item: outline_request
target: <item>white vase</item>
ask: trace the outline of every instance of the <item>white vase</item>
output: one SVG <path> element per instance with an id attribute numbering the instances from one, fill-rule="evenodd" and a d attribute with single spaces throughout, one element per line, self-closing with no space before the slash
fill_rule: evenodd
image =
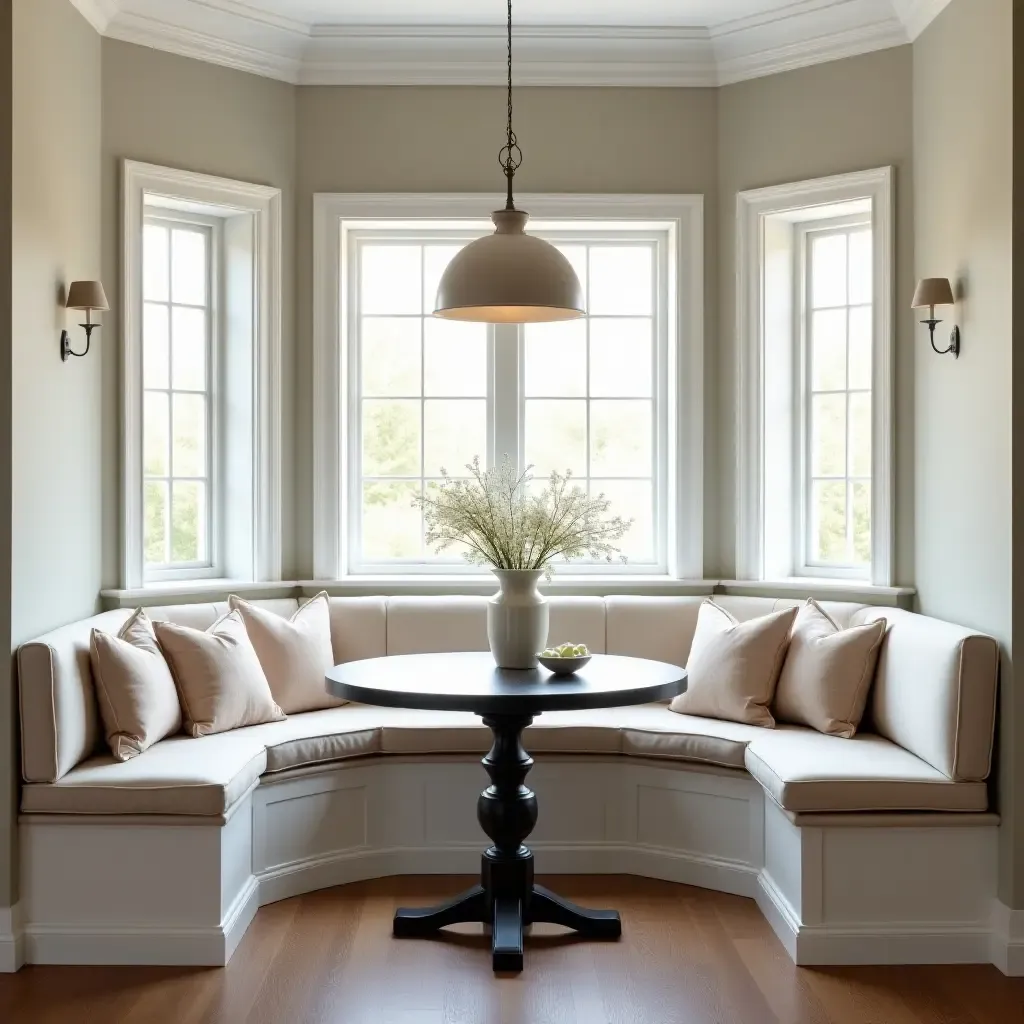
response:
<path id="1" fill-rule="evenodd" d="M 544 574 L 542 570 L 505 570 L 493 569 L 501 587 L 488 603 L 488 636 L 490 649 L 498 667 L 512 669 L 532 669 L 538 666 L 537 655 L 546 648 L 549 624 L 549 609 L 547 600 L 536 588 Z"/>

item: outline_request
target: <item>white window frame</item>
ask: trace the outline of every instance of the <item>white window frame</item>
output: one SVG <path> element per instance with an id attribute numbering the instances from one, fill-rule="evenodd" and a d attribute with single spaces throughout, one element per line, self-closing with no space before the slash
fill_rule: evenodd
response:
<path id="1" fill-rule="evenodd" d="M 349 316 L 341 281 L 348 279 L 349 234 L 370 227 L 381 229 L 402 221 L 433 220 L 458 228 L 470 227 L 483 233 L 490 231 L 489 211 L 504 207 L 504 195 L 317 194 L 314 199 L 314 572 L 317 579 L 375 579 L 394 582 L 405 576 L 423 581 L 464 580 L 481 569 L 463 565 L 411 566 L 397 572 L 348 564 L 349 459 L 353 440 L 346 430 L 352 398 L 352 355 L 349 343 Z M 635 222 L 668 227 L 672 250 L 667 256 L 676 267 L 662 322 L 672 325 L 665 343 L 665 400 L 656 404 L 675 427 L 665 431 L 664 473 L 671 522 L 665 524 L 664 569 L 646 574 L 661 579 L 700 579 L 703 572 L 703 196 L 616 196 L 524 195 L 516 198 L 520 207 L 553 228 L 571 234 L 574 222 Z M 559 581 L 610 575 L 607 567 L 576 565 L 558 576 Z M 489 371 L 515 369 L 495 366 L 496 361 L 509 360 L 510 345 L 493 345 Z M 511 410 L 495 412 L 490 441 L 496 430 L 503 430 L 503 452 L 508 445 L 509 429 L 500 425 Z M 615 578 L 632 579 L 627 566 Z"/>
<path id="2" fill-rule="evenodd" d="M 280 392 L 282 277 L 281 193 L 279 189 L 126 160 L 122 170 L 122 486 L 121 586 L 130 590 L 177 580 L 214 578 L 226 574 L 241 582 L 274 581 L 281 579 L 281 407 Z M 155 208 L 171 217 L 246 222 L 250 239 L 252 275 L 245 312 L 252 325 L 252 368 L 251 421 L 243 424 L 252 447 L 251 494 L 237 495 L 234 505 L 228 507 L 224 471 L 231 459 L 223 451 L 223 430 L 208 439 L 213 457 L 209 516 L 216 525 L 210 535 L 211 564 L 194 567 L 176 567 L 146 572 L 144 557 L 142 362 L 143 291 L 142 238 L 147 212 Z M 241 553 L 228 560 L 224 534 L 233 528 L 228 520 L 244 514 L 250 521 L 243 532 L 251 541 Z M 218 282 L 213 304 L 227 317 L 229 301 L 223 274 Z M 211 401 L 220 404 L 215 396 L 221 384 L 216 373 L 210 379 Z M 211 345 L 211 358 L 223 357 L 224 342 Z M 213 491 L 220 493 L 221 510 L 213 509 Z"/>
<path id="3" fill-rule="evenodd" d="M 737 199 L 737 262 L 736 329 L 738 356 L 737 405 L 737 520 L 736 549 L 737 579 L 774 581 L 811 576 L 864 581 L 883 588 L 893 585 L 895 509 L 894 350 L 894 271 L 893 168 L 887 167 L 738 193 Z M 870 569 L 809 565 L 804 553 L 806 496 L 799 491 L 803 412 L 802 401 L 803 315 L 802 276 L 794 271 L 788 296 L 779 297 L 766 287 L 766 228 L 770 221 L 792 219 L 794 225 L 843 213 L 843 205 L 870 200 L 873 253 L 872 475 L 872 555 Z M 778 404 L 766 390 L 766 378 L 776 371 L 767 348 L 771 325 L 788 316 L 790 325 L 792 380 L 788 413 L 795 442 L 792 475 L 793 499 L 788 532 L 773 516 L 773 528 L 766 528 L 766 520 L 773 515 L 766 497 L 766 460 L 774 446 L 766 442 L 766 432 L 779 418 Z"/>

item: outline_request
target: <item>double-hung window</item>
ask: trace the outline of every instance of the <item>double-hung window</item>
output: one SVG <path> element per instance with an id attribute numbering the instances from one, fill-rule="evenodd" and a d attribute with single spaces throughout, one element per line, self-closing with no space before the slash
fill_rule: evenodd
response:
<path id="1" fill-rule="evenodd" d="M 536 490 L 552 472 L 571 473 L 576 487 L 608 497 L 612 513 L 634 521 L 621 546 L 627 562 L 562 565 L 557 571 L 578 574 L 698 575 L 701 520 L 692 514 L 692 478 L 699 478 L 700 426 L 681 412 L 681 389 L 699 387 L 700 346 L 699 201 L 673 197 L 657 219 L 641 206 L 637 216 L 612 218 L 595 203 L 588 216 L 567 216 L 552 197 L 528 229 L 559 247 L 575 268 L 586 294 L 587 315 L 580 320 L 553 324 L 499 325 L 456 323 L 431 316 L 439 279 L 458 249 L 491 229 L 486 221 L 440 216 L 385 216 L 387 202 L 360 197 L 318 196 L 317 361 L 317 477 L 322 486 L 316 505 L 317 576 L 447 575 L 480 572 L 451 551 L 439 555 L 427 548 L 422 513 L 413 499 L 441 483 L 442 473 L 465 478 L 474 459 L 487 468 L 508 457 L 521 471 L 531 466 Z M 402 197 L 407 208 L 451 205 L 424 197 Z M 458 209 L 486 209 L 486 198 Z M 686 476 L 686 502 L 678 500 Z M 688 304 L 680 317 L 680 295 Z"/>
<path id="2" fill-rule="evenodd" d="M 280 579 L 280 463 L 279 385 L 281 293 L 280 240 L 280 192 L 276 189 L 130 162 L 124 164 L 123 266 L 124 482 L 122 581 L 126 589 L 191 579 L 218 578 L 244 582 Z"/>
<path id="3" fill-rule="evenodd" d="M 215 469 L 217 428 L 216 364 L 218 309 L 216 275 L 222 244 L 218 222 L 213 218 L 155 209 L 144 222 L 142 351 L 143 385 L 144 559 L 147 574 L 218 574 L 220 523 L 215 513 L 221 506 Z"/>
<path id="4" fill-rule="evenodd" d="M 739 464 L 737 534 L 738 576 L 747 579 L 830 577 L 891 586 L 893 573 L 892 220 L 891 170 L 883 169 L 742 193 L 738 202 Z"/>
<path id="5" fill-rule="evenodd" d="M 868 576 L 872 558 L 872 339 L 873 333 L 872 226 L 869 212 L 799 225 L 796 250 L 800 290 L 799 358 L 801 467 L 797 479 L 799 563 L 809 571 L 844 572 Z"/>

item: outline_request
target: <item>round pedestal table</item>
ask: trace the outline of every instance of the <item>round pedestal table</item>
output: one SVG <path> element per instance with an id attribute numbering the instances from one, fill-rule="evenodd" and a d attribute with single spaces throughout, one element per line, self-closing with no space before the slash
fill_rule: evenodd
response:
<path id="1" fill-rule="evenodd" d="M 483 853 L 480 883 L 451 901 L 435 907 L 398 909 L 392 931 L 398 937 L 427 936 L 453 923 L 476 922 L 492 926 L 492 966 L 495 971 L 522 971 L 524 927 L 536 922 L 550 922 L 572 929 L 588 939 L 617 939 L 621 934 L 620 916 L 615 910 L 591 910 L 575 905 L 534 882 L 534 855 L 524 842 L 537 823 L 537 796 L 523 783 L 534 762 L 522 745 L 522 731 L 545 711 L 596 709 L 641 704 L 673 697 L 686 689 L 686 671 L 670 664 L 629 657 L 596 655 L 585 668 L 572 676 L 556 677 L 545 669 L 513 670 L 497 668 L 490 653 L 448 653 L 383 657 L 340 664 L 326 674 L 327 689 L 335 696 L 368 705 L 412 709 L 462 711 L 478 714 L 491 731 L 494 743 L 482 763 L 491 781 L 477 800 L 478 821 L 493 844 Z"/>

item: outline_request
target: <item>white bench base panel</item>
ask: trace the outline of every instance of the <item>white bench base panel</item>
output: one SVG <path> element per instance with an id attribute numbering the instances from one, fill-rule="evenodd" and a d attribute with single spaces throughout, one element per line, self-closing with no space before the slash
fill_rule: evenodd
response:
<path id="1" fill-rule="evenodd" d="M 67 964 L 223 965 L 229 960 L 260 906 L 319 888 L 387 875 L 419 873 L 475 874 L 486 841 L 475 819 L 476 799 L 486 780 L 476 759 L 380 760 L 347 763 L 277 781 L 267 777 L 240 802 L 224 823 L 196 824 L 197 819 L 72 819 L 24 815 L 20 825 L 23 872 L 21 922 L 0 920 L 0 969 L 15 970 L 19 962 Z M 544 759 L 528 778 L 538 795 L 541 817 L 530 841 L 541 873 L 636 874 L 753 897 L 796 964 L 994 963 L 1007 973 L 1024 973 L 1024 916 L 995 904 L 997 830 L 995 824 L 965 818 L 964 826 L 795 825 L 752 779 L 740 773 L 705 771 L 611 757 Z"/>

